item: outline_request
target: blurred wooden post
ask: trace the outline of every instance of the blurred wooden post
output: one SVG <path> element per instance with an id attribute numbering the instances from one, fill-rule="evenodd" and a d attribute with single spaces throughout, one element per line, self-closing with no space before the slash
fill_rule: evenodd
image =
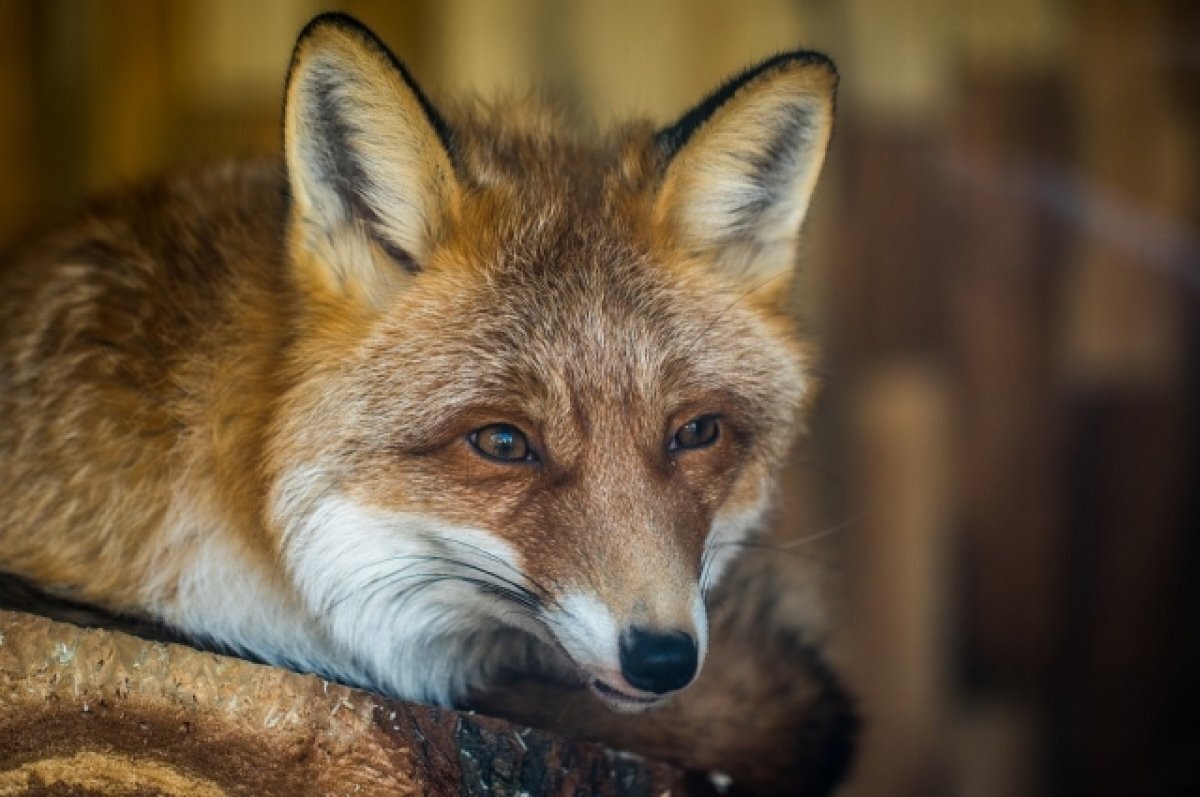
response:
<path id="1" fill-rule="evenodd" d="M 846 795 L 935 795 L 943 792 L 941 735 L 947 712 L 946 612 L 950 587 L 945 546 L 949 509 L 950 481 L 948 400 L 941 377 L 925 368 L 909 364 L 881 374 L 861 386 L 853 406 L 854 443 L 853 456 L 865 516 L 850 539 L 850 556 L 856 567 L 851 574 L 847 614 L 856 635 L 847 652 L 847 679 L 859 692 L 865 725 L 861 755 Z"/>
<path id="2" fill-rule="evenodd" d="M 1057 387 L 1055 353 L 1047 344 L 1058 324 L 1055 301 L 1074 232 L 1069 221 L 1054 212 L 1054 195 L 1069 178 L 1057 165 L 1068 157 L 1070 123 L 1061 79 L 1051 72 L 1012 66 L 1008 72 L 965 72 L 963 97 L 943 159 L 948 191 L 963 200 L 949 221 L 953 267 L 946 275 L 948 318 L 943 344 L 955 368 L 962 409 L 959 459 L 962 464 L 962 548 L 963 664 L 972 686 L 1032 697 L 1045 692 L 1064 621 L 1063 571 L 1067 550 L 1062 534 L 1061 437 L 1055 394 Z"/>
<path id="3" fill-rule="evenodd" d="M 1181 107 L 1172 78 L 1184 71 L 1181 61 L 1197 42 L 1179 37 L 1181 9 L 1195 22 L 1199 13 L 1195 4 L 1174 7 L 1162 2 L 1131 4 L 1112 1 L 1073 4 L 1088 20 L 1089 36 L 1079 38 L 1074 77 L 1080 115 L 1079 160 L 1088 182 L 1081 215 L 1086 235 L 1069 274 L 1061 348 L 1067 389 L 1071 458 L 1067 464 L 1074 501 L 1070 529 L 1075 550 L 1071 631 L 1060 667 L 1064 687 L 1054 730 L 1061 740 L 1056 774 L 1061 788 L 1088 795 L 1175 794 L 1196 788 L 1194 730 L 1200 694 L 1194 684 L 1200 636 L 1194 610 L 1181 602 L 1200 573 L 1193 528 L 1188 529 L 1189 500 L 1194 520 L 1197 367 L 1194 348 L 1200 287 L 1196 177 L 1200 162 L 1200 124 Z M 1191 727 L 1192 742 L 1180 738 Z"/>
<path id="4" fill-rule="evenodd" d="M 0 105 L 3 109 L 0 119 L 0 173 L 3 177 L 4 186 L 0 193 L 0 246 L 8 242 L 9 238 L 25 223 L 36 206 L 35 198 L 41 195 L 36 179 L 35 164 L 29 156 L 33 146 L 35 120 L 33 116 L 33 81 L 28 66 L 32 58 L 32 15 L 28 6 L 21 4 L 4 10 L 5 18 L 0 28 Z"/>

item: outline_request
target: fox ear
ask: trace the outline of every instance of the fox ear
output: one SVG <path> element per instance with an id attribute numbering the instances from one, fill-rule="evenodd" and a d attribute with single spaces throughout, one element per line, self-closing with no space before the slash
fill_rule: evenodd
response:
<path id="1" fill-rule="evenodd" d="M 298 38 L 288 75 L 284 116 L 285 157 L 292 202 L 290 240 L 294 260 L 308 265 L 307 276 L 329 287 L 378 299 L 407 273 L 417 273 L 457 206 L 459 190 L 449 152 L 449 131 L 404 67 L 371 32 L 355 20 L 342 14 L 325 14 L 312 20 Z"/>
<path id="2" fill-rule="evenodd" d="M 659 222 L 666 224 L 685 247 L 714 261 L 724 274 L 767 296 L 785 294 L 797 255 L 799 231 L 826 152 L 832 126 L 837 73 L 830 59 L 813 52 L 797 52 L 775 56 L 729 81 L 657 136 L 657 143 L 667 160 L 654 211 Z"/>

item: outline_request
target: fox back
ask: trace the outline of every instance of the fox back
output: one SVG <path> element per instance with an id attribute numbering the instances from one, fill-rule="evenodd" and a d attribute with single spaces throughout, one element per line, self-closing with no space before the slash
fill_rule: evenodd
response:
<path id="1" fill-rule="evenodd" d="M 789 447 L 810 385 L 805 348 L 785 311 L 800 229 L 829 138 L 836 75 L 825 57 L 804 51 L 776 56 L 729 81 L 667 128 L 635 121 L 598 138 L 575 132 L 533 101 L 435 107 L 381 42 L 350 18 L 329 14 L 311 22 L 298 41 L 287 80 L 283 162 L 244 162 L 162 182 L 92 205 L 70 226 L 26 249 L 0 272 L 0 568 L 63 597 L 158 622 L 193 639 L 409 699 L 455 704 L 501 669 L 548 661 L 621 712 L 650 708 L 695 680 L 709 650 L 706 598 L 770 503 L 773 471 Z"/>

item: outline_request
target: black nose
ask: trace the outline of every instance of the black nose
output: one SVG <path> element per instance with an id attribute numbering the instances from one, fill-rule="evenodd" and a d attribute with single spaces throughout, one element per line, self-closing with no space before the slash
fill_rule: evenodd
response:
<path id="1" fill-rule="evenodd" d="M 682 688 L 692 681 L 696 674 L 698 659 L 698 651 L 694 639 L 688 633 L 677 631 L 663 633 L 634 628 L 621 637 L 620 658 L 623 677 L 633 686 L 641 690 L 657 694 L 662 694 Z"/>

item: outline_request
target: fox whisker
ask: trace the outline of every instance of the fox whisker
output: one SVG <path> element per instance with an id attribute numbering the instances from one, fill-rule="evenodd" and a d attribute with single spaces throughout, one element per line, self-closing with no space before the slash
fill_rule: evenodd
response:
<path id="1" fill-rule="evenodd" d="M 728 541 L 714 544 L 711 548 L 738 547 L 745 549 L 756 549 L 787 553 L 797 553 L 796 549 L 845 530 L 854 524 L 864 519 L 865 514 L 860 514 L 842 522 L 801 537 L 777 543 L 760 540 Z"/>
<path id="2" fill-rule="evenodd" d="M 412 554 L 389 557 L 375 565 L 384 565 L 394 562 L 407 562 L 403 566 L 348 588 L 344 594 L 324 608 L 329 612 L 351 598 L 367 603 L 405 581 L 424 578 L 427 582 L 417 582 L 417 586 L 407 585 L 399 592 L 405 600 L 429 586 L 443 581 L 454 580 L 471 585 L 493 596 L 522 606 L 534 615 L 549 603 L 544 590 L 540 593 L 485 567 L 451 557 L 433 554 Z M 410 571 L 419 565 L 432 563 L 468 572 L 414 573 Z"/>
<path id="3" fill-rule="evenodd" d="M 864 518 L 865 514 L 861 513 L 842 522 L 804 536 L 782 542 L 772 542 L 760 539 L 718 542 L 709 546 L 702 555 L 700 571 L 700 583 L 705 584 L 717 552 L 731 548 L 737 548 L 747 552 L 762 552 L 779 553 L 787 555 L 798 555 L 803 552 L 798 549 L 845 530 Z"/>
<path id="4" fill-rule="evenodd" d="M 551 583 L 555 589 L 550 589 L 505 559 L 481 547 L 457 538 L 440 538 L 439 543 L 451 543 L 468 549 L 508 569 L 530 585 L 541 600 L 550 608 L 556 608 L 559 602 L 552 597 L 557 592 L 561 592 L 557 583 Z M 499 579 L 499 574 L 491 573 Z M 504 579 L 510 583 L 514 583 L 510 579 Z"/>

